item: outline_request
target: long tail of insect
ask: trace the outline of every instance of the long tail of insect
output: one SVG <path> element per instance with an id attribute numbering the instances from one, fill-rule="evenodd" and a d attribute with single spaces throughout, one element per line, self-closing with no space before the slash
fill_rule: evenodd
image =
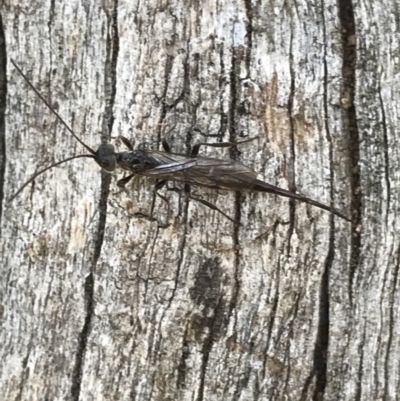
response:
<path id="1" fill-rule="evenodd" d="M 14 199 L 22 192 L 24 188 L 32 182 L 40 175 L 45 172 L 52 168 L 60 165 L 71 160 L 79 158 L 94 158 L 95 160 L 95 156 L 91 155 L 77 155 L 65 159 L 56 163 L 53 164 L 41 170 L 36 173 L 26 182 L 17 190 L 17 192 L 8 199 L 8 202 L 10 202 Z"/>
<path id="2" fill-rule="evenodd" d="M 291 192 L 272 185 L 266 183 L 260 180 L 257 180 L 254 187 L 252 189 L 253 191 L 266 192 L 294 199 L 304 202 L 330 212 L 339 217 L 350 222 L 352 221 L 350 219 L 338 211 L 333 208 L 316 201 Z"/>

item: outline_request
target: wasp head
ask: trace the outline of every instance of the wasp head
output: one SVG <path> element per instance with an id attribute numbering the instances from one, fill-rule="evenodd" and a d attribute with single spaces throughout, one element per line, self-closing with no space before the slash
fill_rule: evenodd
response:
<path id="1" fill-rule="evenodd" d="M 109 144 L 101 144 L 96 152 L 96 161 L 100 166 L 101 167 L 108 172 L 112 172 L 116 169 L 117 165 L 117 161 L 114 146 Z"/>

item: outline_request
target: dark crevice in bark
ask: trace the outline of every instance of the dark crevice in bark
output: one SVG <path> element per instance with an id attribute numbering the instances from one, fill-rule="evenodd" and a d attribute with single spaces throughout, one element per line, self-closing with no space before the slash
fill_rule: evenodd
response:
<path id="1" fill-rule="evenodd" d="M 246 12 L 247 21 L 246 28 L 246 37 L 247 41 L 246 48 L 246 63 L 248 78 L 250 78 L 251 55 L 253 43 L 252 44 L 253 26 L 253 16 L 252 1 L 250 0 L 246 0 L 244 1 Z"/>
<path id="2" fill-rule="evenodd" d="M 394 360 L 394 354 L 391 350 L 392 345 L 394 336 L 393 329 L 396 323 L 395 310 L 394 310 L 396 303 L 396 296 L 397 292 L 398 282 L 400 263 L 400 248 L 398 248 L 397 253 L 397 261 L 394 267 L 392 286 L 390 295 L 389 304 L 389 321 L 388 328 L 389 332 L 388 337 L 385 357 L 384 370 L 385 383 L 384 384 L 384 395 L 383 399 L 389 399 L 389 385 L 391 378 L 391 373 L 393 376 L 393 370 L 390 369 L 390 359 Z"/>
<path id="3" fill-rule="evenodd" d="M 168 304 L 164 311 L 160 320 L 159 327 L 159 331 L 161 331 L 161 325 L 165 316 L 166 311 L 169 309 L 175 296 L 178 287 L 181 269 L 184 257 L 184 253 L 186 244 L 187 234 L 187 224 L 185 224 L 184 227 L 182 242 L 180 246 L 180 253 L 179 251 L 180 256 L 179 257 L 177 269 L 175 275 L 174 283 L 174 287 L 172 290 L 172 294 L 169 300 L 168 299 Z M 187 220 L 188 208 L 188 203 L 186 202 L 184 214 L 184 218 L 185 222 Z"/>
<path id="4" fill-rule="evenodd" d="M 379 83 L 379 87 L 378 92 L 380 104 L 382 115 L 382 127 L 384 146 L 385 171 L 386 193 L 386 214 L 385 221 L 387 226 L 390 206 L 391 200 L 391 187 L 389 169 L 390 171 L 390 166 L 388 150 L 389 150 L 387 129 L 385 109 L 381 91 L 380 82 Z"/>
<path id="5" fill-rule="evenodd" d="M 48 26 L 49 35 L 49 39 L 50 49 L 49 48 L 50 53 L 48 57 L 49 62 L 49 66 L 48 83 L 48 92 L 47 99 L 50 104 L 52 104 L 52 93 L 51 89 L 52 85 L 53 75 L 52 71 L 53 71 L 52 55 L 53 43 L 52 26 L 54 21 L 55 9 L 55 0 L 51 0 L 50 2 L 49 19 L 47 26 Z M 56 130 L 53 130 L 52 137 L 53 141 L 53 145 L 56 145 L 57 141 L 56 136 Z"/>
<path id="6" fill-rule="evenodd" d="M 180 274 L 184 257 L 184 253 L 186 245 L 187 235 L 187 224 L 184 224 L 184 231 L 182 235 L 182 241 L 180 247 L 179 254 L 179 258 L 175 275 L 174 281 L 174 285 L 171 296 L 168 301 L 168 303 L 163 312 L 158 325 L 159 340 L 158 340 L 153 351 L 154 357 L 153 363 L 157 364 L 159 359 L 160 345 L 163 341 L 162 330 L 162 326 L 165 316 L 167 312 L 170 308 L 176 294 L 177 289 L 179 284 Z M 156 379 L 157 371 L 155 370 L 153 376 L 152 374 L 152 379 L 150 395 L 150 399 L 152 398 L 152 394 L 156 385 Z M 187 222 L 188 209 L 189 205 L 188 201 L 185 202 L 184 217 L 184 221 Z"/>
<path id="7" fill-rule="evenodd" d="M 167 111 L 168 110 L 173 110 L 181 101 L 185 100 L 185 96 L 190 93 L 189 71 L 189 66 L 187 56 L 182 64 L 184 66 L 183 81 L 183 85 L 181 93 L 169 104 L 166 104 Z M 182 49 L 181 49 L 179 53 L 182 54 L 186 54 L 189 52 Z"/>
<path id="8" fill-rule="evenodd" d="M 190 54 L 190 48 L 188 42 L 186 52 L 185 50 L 186 55 L 185 59 L 183 63 L 184 69 L 184 80 L 183 88 L 181 93 L 174 103 L 173 107 L 175 108 L 178 103 L 183 100 L 191 98 L 191 89 L 190 82 L 191 84 L 190 62 L 193 62 L 196 70 L 192 77 L 193 80 L 198 80 L 198 58 L 194 55 L 193 60 L 189 60 L 188 54 Z M 191 104 L 192 118 L 190 128 L 187 132 L 186 137 L 186 151 L 189 155 L 194 145 L 193 140 L 193 135 L 192 131 L 196 125 L 197 111 L 199 104 Z"/>
<path id="9" fill-rule="evenodd" d="M 223 305 L 222 298 L 220 298 L 218 303 L 214 311 L 214 315 L 210 327 L 210 331 L 208 336 L 204 342 L 202 350 L 203 357 L 202 360 L 202 364 L 200 368 L 200 380 L 199 391 L 197 401 L 204 401 L 204 395 L 205 379 L 209 358 L 212 347 L 214 340 L 214 330 L 217 325 L 218 327 L 218 318 L 220 315 L 219 310 L 222 303 Z"/>
<path id="10" fill-rule="evenodd" d="M 250 361 L 254 352 L 254 342 L 250 341 L 248 344 L 248 351 L 245 353 L 241 353 L 237 362 L 237 366 L 243 367 L 243 371 L 241 368 L 241 373 L 236 381 L 235 386 L 235 390 L 233 394 L 232 401 L 237 401 L 245 399 L 246 395 L 242 397 L 243 390 L 247 389 L 248 390 L 250 378 L 253 370 L 250 365 Z M 231 391 L 224 393 L 228 395 L 231 394 L 232 388 Z M 253 395 L 257 396 L 253 391 Z"/>
<path id="11" fill-rule="evenodd" d="M 161 316 L 158 326 L 159 339 L 153 351 L 154 357 L 154 363 L 158 363 L 160 348 L 163 338 L 161 332 L 161 327 L 167 312 L 169 310 L 174 299 L 178 288 L 186 245 L 188 228 L 187 228 L 189 204 L 189 198 L 186 197 L 183 210 L 183 218 L 182 218 L 184 229 L 182 235 L 182 240 L 179 251 L 179 259 L 177 265 L 171 297 L 169 298 L 168 303 Z M 173 57 L 168 56 L 165 65 L 165 73 L 164 78 L 165 82 L 164 89 L 162 96 L 162 106 L 158 125 L 157 140 L 159 144 L 162 140 L 161 133 L 163 123 L 169 110 L 173 109 L 185 96 L 185 91 L 190 91 L 189 83 L 188 68 L 188 63 L 185 61 L 184 82 L 184 87 L 182 92 L 178 98 L 171 105 L 167 104 L 166 96 L 168 91 L 169 81 L 173 65 Z M 151 390 L 150 393 L 150 399 L 156 384 L 156 370 L 152 376 Z M 190 153 L 191 143 L 191 133 L 188 133 L 186 140 L 187 153 Z M 182 375 L 177 375 L 181 378 L 178 380 L 182 380 Z M 154 193 L 153 198 L 153 203 L 156 195 Z"/>
<path id="12" fill-rule="evenodd" d="M 54 20 L 55 8 L 55 0 L 50 0 L 50 7 L 49 16 L 49 20 L 48 24 L 49 32 L 50 44 L 51 42 L 52 37 L 51 34 L 51 28 Z"/>
<path id="13" fill-rule="evenodd" d="M 81 332 L 79 336 L 78 346 L 76 354 L 76 361 L 72 381 L 72 387 L 71 391 L 73 400 L 78 401 L 80 397 L 81 383 L 85 355 L 87 344 L 87 339 L 90 333 L 91 327 L 91 323 L 94 312 L 94 274 L 97 263 L 100 256 L 103 242 L 106 223 L 107 211 L 107 204 L 111 179 L 111 175 L 101 170 L 102 177 L 101 180 L 101 192 L 99 204 L 99 219 L 94 248 L 93 261 L 90 272 L 85 281 L 84 291 L 85 307 L 85 321 Z"/>
<path id="14" fill-rule="evenodd" d="M 289 121 L 290 153 L 288 161 L 287 159 L 288 171 L 289 191 L 296 193 L 295 177 L 296 173 L 295 168 L 295 160 L 296 156 L 295 151 L 295 142 L 294 131 L 295 133 L 293 114 L 293 104 L 296 87 L 295 86 L 295 73 L 293 55 L 293 30 L 291 30 L 290 35 L 289 64 L 291 82 L 290 87 L 290 93 L 287 106 L 288 109 Z M 289 222 L 287 246 L 287 256 L 290 256 L 291 240 L 293 234 L 295 221 L 295 209 L 296 205 L 294 199 L 289 199 Z"/>
<path id="15" fill-rule="evenodd" d="M 334 257 L 334 215 L 330 216 L 331 225 L 329 245 L 329 249 L 321 279 L 319 298 L 319 306 L 318 327 L 313 358 L 313 366 L 316 373 L 316 379 L 315 390 L 313 396 L 313 401 L 318 401 L 322 399 L 324 394 L 327 380 L 327 361 L 329 341 L 330 309 L 329 286 L 330 272 Z"/>
<path id="16" fill-rule="evenodd" d="M 220 127 L 218 132 L 215 136 L 219 139 L 223 137 L 226 131 L 228 124 L 229 116 L 225 112 L 223 107 L 224 101 L 224 91 L 223 89 L 225 85 L 225 80 L 226 70 L 224 60 L 224 48 L 225 47 L 221 46 L 219 52 L 220 70 L 221 72 L 219 76 L 218 88 L 219 96 L 219 102 L 220 110 L 219 109 L 220 116 Z"/>
<path id="17" fill-rule="evenodd" d="M 163 138 L 161 136 L 162 126 L 168 111 L 172 108 L 167 104 L 166 99 L 169 83 L 169 78 L 172 70 L 173 62 L 173 57 L 169 56 L 168 55 L 165 64 L 165 70 L 164 81 L 165 81 L 163 93 L 161 98 L 162 104 L 160 116 L 158 123 L 157 140 L 160 144 Z M 155 97 L 157 100 L 157 97 L 155 93 Z"/>
<path id="18" fill-rule="evenodd" d="M 327 360 L 329 343 L 330 309 L 330 273 L 334 258 L 335 243 L 334 238 L 335 228 L 334 221 L 334 216 L 331 214 L 329 219 L 330 223 L 329 245 L 328 252 L 321 279 L 319 298 L 319 306 L 318 327 L 316 341 L 313 358 L 313 366 L 316 377 L 315 389 L 312 400 L 317 401 L 323 399 L 327 380 Z M 332 204 L 334 195 L 333 182 L 334 178 L 333 169 L 333 157 L 332 140 L 328 123 L 329 119 L 328 104 L 328 75 L 327 52 L 327 43 L 325 17 L 324 12 L 326 8 L 323 0 L 322 7 L 321 17 L 323 25 L 324 52 L 323 65 L 324 70 L 323 83 L 324 91 L 323 98 L 324 120 L 324 128 L 329 144 L 330 180 L 331 184 L 330 191 L 331 204 Z"/>
<path id="19" fill-rule="evenodd" d="M 177 382 L 176 389 L 181 390 L 185 388 L 185 384 L 187 371 L 187 360 L 190 354 L 189 349 L 189 345 L 187 341 L 188 332 L 188 328 L 186 327 L 182 340 L 182 352 L 180 360 L 178 367 Z"/>
<path id="20" fill-rule="evenodd" d="M 349 106 L 343 110 L 344 120 L 348 125 L 342 128 L 349 133 L 349 143 L 351 162 L 350 170 L 352 195 L 351 206 L 353 227 L 356 228 L 361 224 L 361 206 L 362 196 L 360 186 L 359 159 L 360 155 L 359 144 L 359 135 L 356 111 L 354 104 L 356 81 L 355 71 L 356 65 L 356 46 L 348 39 L 356 35 L 353 7 L 352 3 L 345 0 L 339 0 L 339 17 L 341 24 L 342 32 L 343 60 L 342 72 L 343 86 L 343 97 L 350 100 Z M 356 270 L 358 268 L 361 251 L 361 235 L 353 228 L 351 242 L 351 251 L 349 271 L 349 294 L 351 306 L 353 302 L 353 283 Z"/>
<path id="21" fill-rule="evenodd" d="M 116 71 L 119 49 L 118 17 L 118 0 L 115 0 L 113 15 L 109 16 L 107 42 L 107 52 L 105 70 L 105 81 L 106 103 L 104 119 L 105 119 L 107 129 L 103 129 L 103 136 L 102 140 L 105 142 L 109 141 L 113 127 L 114 117 L 113 109 L 115 101 L 117 79 L 117 75 Z"/>
<path id="22" fill-rule="evenodd" d="M 309 391 L 310 386 L 315 375 L 315 370 L 313 369 L 310 374 L 305 381 L 304 385 L 302 389 L 301 395 L 299 401 L 307 401 L 309 398 L 308 389 Z"/>
<path id="23" fill-rule="evenodd" d="M 27 347 L 27 351 L 25 356 L 22 362 L 23 373 L 21 375 L 21 379 L 18 386 L 18 392 L 14 400 L 19 401 L 24 400 L 23 395 L 26 388 L 27 382 L 29 387 L 29 381 L 30 369 L 28 366 L 29 360 L 31 355 L 32 345 L 32 340 L 31 338 Z"/>
<path id="24" fill-rule="evenodd" d="M 85 321 L 79 339 L 75 365 L 72 378 L 72 386 L 71 391 L 72 399 L 78 401 L 80 397 L 81 383 L 82 376 L 83 372 L 83 364 L 87 343 L 87 339 L 90 332 L 90 326 L 94 308 L 93 301 L 93 294 L 94 282 L 93 273 L 90 273 L 87 277 L 85 281 L 84 291 L 85 297 Z"/>
<path id="25" fill-rule="evenodd" d="M 5 119 L 7 96 L 7 59 L 6 44 L 3 24 L 2 20 L 2 16 L 0 13 L 0 228 L 3 214 L 4 190 L 5 173 L 6 155 L 5 126 Z M 0 229 L 0 236 L 1 234 L 1 227 Z"/>
<path id="26" fill-rule="evenodd" d="M 282 390 L 282 395 L 287 397 L 288 399 L 290 391 L 287 390 L 291 387 L 289 384 L 292 378 L 292 371 L 291 371 L 293 360 L 291 356 L 291 339 L 293 339 L 293 328 L 294 324 L 297 320 L 297 318 L 300 306 L 301 294 L 297 293 L 292 307 L 288 316 L 291 316 L 289 324 L 288 333 L 288 338 L 286 341 L 285 351 L 284 358 L 284 364 L 287 368 L 285 374 L 284 384 Z"/>
<path id="27" fill-rule="evenodd" d="M 237 91 L 237 84 L 239 77 L 236 72 L 237 67 L 236 62 L 237 57 L 236 48 L 232 48 L 230 76 L 230 95 L 228 124 L 229 128 L 229 141 L 234 143 L 237 139 L 236 124 Z M 234 267 L 234 278 L 235 282 L 229 309 L 229 318 L 230 318 L 236 306 L 240 286 L 239 275 L 239 262 L 240 258 L 239 243 L 239 226 L 234 224 L 233 231 L 233 240 L 235 252 Z M 242 195 L 238 192 L 235 193 L 235 214 L 234 218 L 236 222 L 240 223 L 241 219 L 241 199 Z M 231 159 L 235 159 L 237 156 L 237 151 L 236 147 L 231 147 L 229 151 Z"/>
<path id="28" fill-rule="evenodd" d="M 166 102 L 166 97 L 168 89 L 169 81 L 169 77 L 171 73 L 173 63 L 173 59 L 171 56 L 167 56 L 166 63 L 165 61 L 164 88 L 163 93 L 161 97 L 161 110 L 159 119 L 157 127 L 158 127 L 157 134 L 157 143 L 160 144 L 164 138 L 161 137 L 163 123 L 166 117 L 167 113 L 170 108 Z M 157 196 L 154 190 L 153 195 L 152 204 L 155 205 L 156 200 Z M 154 97 L 159 100 L 159 98 L 154 93 Z M 173 147 L 172 150 L 173 152 Z M 187 202 L 188 204 L 188 199 Z"/>
<path id="29" fill-rule="evenodd" d="M 149 257 L 147 273 L 147 277 L 151 277 L 151 266 L 156 248 L 156 244 L 157 240 L 159 237 L 160 230 L 160 226 L 156 226 L 154 234 L 153 232 L 154 237 L 153 238 L 151 246 L 150 243 L 150 233 L 148 233 L 146 241 L 144 241 L 143 246 L 144 244 L 144 249 L 146 249 L 150 248 L 150 253 Z M 147 301 L 148 286 L 149 280 L 144 277 L 140 279 L 142 280 L 144 284 L 143 299 L 146 304 Z M 138 264 L 139 267 L 141 262 L 141 260 Z"/>
<path id="30" fill-rule="evenodd" d="M 100 256 L 104 238 L 107 216 L 107 210 L 111 179 L 111 175 L 102 170 L 101 173 L 101 190 L 98 208 L 99 208 L 99 218 L 97 230 L 95 234 L 93 257 L 90 273 L 86 278 L 84 290 L 85 304 L 85 321 L 79 337 L 76 355 L 76 361 L 73 374 L 71 391 L 73 400 L 78 401 L 80 397 L 81 385 L 87 342 L 91 329 L 92 318 L 94 314 L 94 296 L 95 274 L 96 266 Z M 113 109 L 115 101 L 117 76 L 116 75 L 116 69 L 119 47 L 119 43 L 117 26 L 118 16 L 118 1 L 116 0 L 114 6 L 114 11 L 109 20 L 109 25 L 111 28 L 112 34 L 107 37 L 107 51 L 105 71 L 105 88 L 106 108 L 105 108 L 102 138 L 102 142 L 107 142 L 111 135 L 114 120 Z"/>
<path id="31" fill-rule="evenodd" d="M 280 282 L 280 277 L 281 261 L 279 257 L 277 267 L 277 276 L 276 280 L 274 280 L 276 288 L 277 288 L 275 296 L 273 302 L 272 306 L 271 315 L 268 327 L 266 344 L 264 352 L 263 366 L 262 373 L 263 380 L 265 380 L 267 369 L 268 352 L 272 336 L 272 333 L 276 317 L 276 314 L 279 302 L 280 296 L 279 288 Z M 275 227 L 276 228 L 278 224 L 276 221 Z M 275 235 L 275 229 L 274 230 Z"/>

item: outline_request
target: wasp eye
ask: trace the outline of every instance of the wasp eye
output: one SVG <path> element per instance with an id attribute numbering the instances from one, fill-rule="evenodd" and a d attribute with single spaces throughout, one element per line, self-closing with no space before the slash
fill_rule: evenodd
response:
<path id="1" fill-rule="evenodd" d="M 98 161 L 98 163 L 102 168 L 108 172 L 113 172 L 116 168 L 116 160 L 115 156 L 110 156 L 109 158 L 101 160 Z"/>

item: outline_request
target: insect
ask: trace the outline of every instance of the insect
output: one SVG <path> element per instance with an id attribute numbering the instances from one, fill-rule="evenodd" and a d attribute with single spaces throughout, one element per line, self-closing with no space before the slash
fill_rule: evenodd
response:
<path id="1" fill-rule="evenodd" d="M 150 177 L 157 180 L 155 187 L 156 194 L 165 200 L 157 191 L 164 186 L 167 181 L 175 181 L 184 183 L 186 195 L 191 199 L 195 200 L 219 212 L 233 222 L 238 223 L 211 203 L 190 194 L 190 185 L 233 191 L 250 191 L 265 192 L 297 200 L 328 211 L 341 218 L 350 221 L 345 215 L 333 208 L 311 199 L 269 184 L 257 179 L 257 175 L 254 170 L 235 160 L 198 156 L 200 146 L 226 147 L 250 141 L 218 143 L 214 144 L 204 143 L 196 144 L 189 155 L 172 153 L 167 142 L 162 141 L 164 151 L 134 149 L 128 139 L 120 137 L 129 150 L 125 152 L 116 152 L 112 144 L 103 144 L 95 151 L 83 142 L 35 88 L 12 59 L 11 61 L 13 65 L 36 94 L 74 137 L 81 144 L 88 150 L 91 154 L 76 155 L 53 164 L 41 170 L 32 176 L 9 200 L 13 200 L 18 194 L 38 176 L 50 169 L 77 158 L 93 158 L 99 166 L 109 173 L 114 172 L 118 167 L 131 173 L 117 182 L 118 186 L 123 188 L 135 175 Z"/>

